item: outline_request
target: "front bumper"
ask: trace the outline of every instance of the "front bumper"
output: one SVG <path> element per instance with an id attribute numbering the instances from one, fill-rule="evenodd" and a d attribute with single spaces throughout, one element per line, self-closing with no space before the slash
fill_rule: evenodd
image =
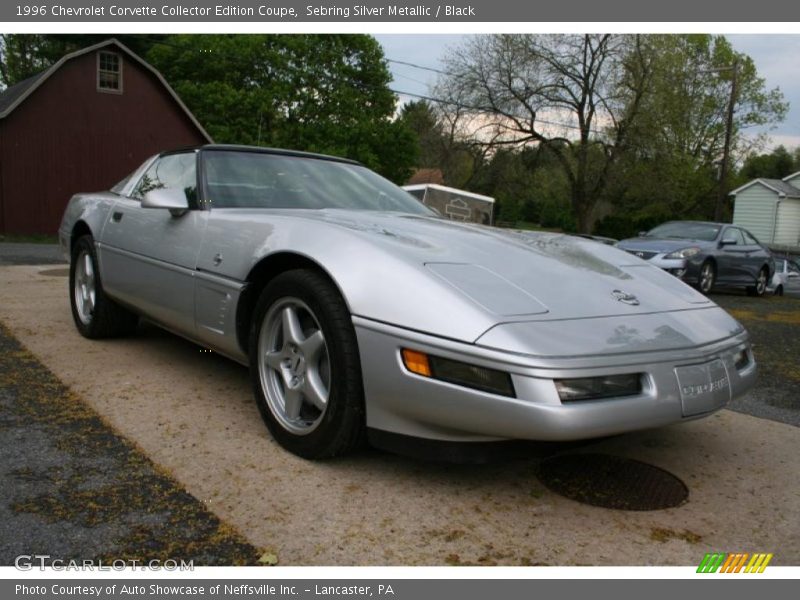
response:
<path id="1" fill-rule="evenodd" d="M 685 278 L 690 262 L 686 259 L 667 259 L 664 254 L 659 254 L 648 260 L 648 262 L 680 278 Z"/>
<path id="2" fill-rule="evenodd" d="M 667 258 L 668 253 L 659 253 L 645 260 L 649 263 L 666 271 L 680 279 L 688 283 L 697 284 L 699 280 L 701 262 L 695 260 L 682 258 Z M 637 255 L 637 251 L 620 248 L 634 255 Z"/>
<path id="3" fill-rule="evenodd" d="M 752 387 L 756 379 L 756 367 L 746 331 L 706 346 L 688 349 L 605 356 L 586 356 L 570 359 L 538 357 L 509 353 L 431 336 L 354 316 L 361 358 L 366 401 L 367 427 L 380 431 L 432 440 L 455 442 L 477 442 L 509 439 L 559 441 L 586 439 L 657 427 L 705 416 L 717 410 Z M 517 398 L 504 397 L 412 374 L 403 365 L 400 353 L 402 347 L 511 373 Z M 604 376 L 624 373 L 643 373 L 645 383 L 639 396 L 561 403 L 553 379 Z M 713 363 L 727 374 L 727 391 L 716 394 L 712 402 L 693 403 L 677 377 L 682 368 Z M 750 361 L 744 368 L 736 369 L 733 358 L 741 349 L 747 352 Z"/>

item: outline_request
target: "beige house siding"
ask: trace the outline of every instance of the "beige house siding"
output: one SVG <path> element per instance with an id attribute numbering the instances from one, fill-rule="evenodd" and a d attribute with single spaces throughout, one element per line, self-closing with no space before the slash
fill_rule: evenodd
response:
<path id="1" fill-rule="evenodd" d="M 794 246 L 800 245 L 800 200 L 786 198 L 781 200 L 778 207 L 778 216 L 774 244 Z"/>
<path id="2" fill-rule="evenodd" d="M 733 223 L 743 227 L 751 232 L 763 243 L 769 244 L 775 243 L 774 234 L 776 219 L 776 206 L 778 198 L 776 193 L 763 185 L 757 184 L 739 192 L 735 198 Z"/>

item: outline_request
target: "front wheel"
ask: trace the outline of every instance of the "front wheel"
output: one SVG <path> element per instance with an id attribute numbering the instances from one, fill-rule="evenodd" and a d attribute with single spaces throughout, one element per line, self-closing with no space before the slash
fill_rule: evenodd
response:
<path id="1" fill-rule="evenodd" d="M 703 294 L 707 294 L 710 293 L 714 286 L 716 278 L 716 272 L 713 262 L 707 261 L 702 265 L 699 278 L 699 283 L 698 287 Z"/>
<path id="2" fill-rule="evenodd" d="M 760 297 L 764 296 L 767 287 L 768 273 L 766 268 L 762 268 L 759 272 L 756 281 L 755 285 L 747 288 L 748 295 L 753 296 Z"/>
<path id="3" fill-rule="evenodd" d="M 304 458 L 317 459 L 343 454 L 359 446 L 364 437 L 365 424 L 362 379 L 356 338 L 349 312 L 337 289 L 326 277 L 314 271 L 304 269 L 288 271 L 276 277 L 264 289 L 258 302 L 250 333 L 250 371 L 256 399 L 261 415 L 274 438 L 286 449 Z"/>

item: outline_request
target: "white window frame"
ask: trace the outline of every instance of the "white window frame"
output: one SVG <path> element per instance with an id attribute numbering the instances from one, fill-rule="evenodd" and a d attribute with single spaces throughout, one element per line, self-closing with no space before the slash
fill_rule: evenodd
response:
<path id="1" fill-rule="evenodd" d="M 102 93 L 123 94 L 123 57 L 118 53 L 101 50 L 97 52 L 96 67 L 96 87 L 97 91 Z M 115 56 L 118 62 L 119 70 L 114 74 L 118 75 L 118 88 L 101 87 L 100 82 L 100 78 L 101 72 L 108 73 L 115 73 L 101 68 L 101 56 L 103 55 Z"/>

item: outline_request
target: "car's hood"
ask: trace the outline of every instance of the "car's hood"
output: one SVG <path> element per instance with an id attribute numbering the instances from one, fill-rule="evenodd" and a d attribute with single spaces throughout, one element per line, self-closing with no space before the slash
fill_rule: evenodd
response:
<path id="1" fill-rule="evenodd" d="M 423 266 L 432 277 L 443 280 L 496 316 L 498 322 L 567 319 L 675 311 L 714 306 L 707 298 L 661 270 L 619 249 L 569 235 L 501 229 L 440 219 L 399 214 L 335 210 L 305 211 L 302 217 L 349 229 L 395 255 Z"/>
<path id="2" fill-rule="evenodd" d="M 619 241 L 616 247 L 630 251 L 642 251 L 663 253 L 667 253 L 693 246 L 706 246 L 710 243 L 708 241 L 685 239 L 637 237 Z"/>

